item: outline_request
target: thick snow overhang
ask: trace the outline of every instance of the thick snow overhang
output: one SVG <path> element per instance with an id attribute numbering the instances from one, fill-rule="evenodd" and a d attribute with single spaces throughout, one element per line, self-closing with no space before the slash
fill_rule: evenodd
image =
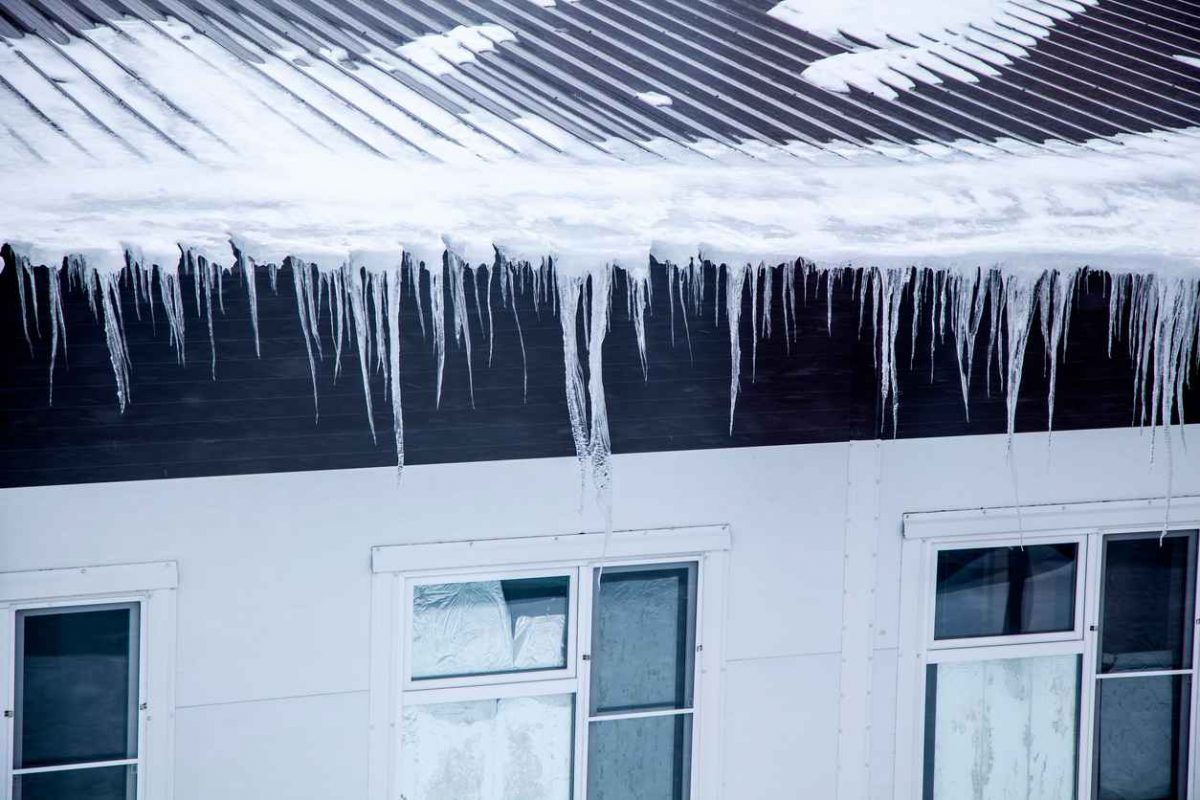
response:
<path id="1" fill-rule="evenodd" d="M 501 281 L 502 296 L 525 290 L 557 308 L 563 327 L 567 397 L 579 459 L 606 486 L 608 438 L 600 367 L 615 269 L 626 271 L 635 327 L 649 301 L 648 266 L 661 262 L 684 296 L 700 281 L 699 263 L 722 265 L 732 364 L 730 417 L 733 424 L 742 358 L 739 326 L 748 293 L 754 337 L 768 330 L 765 271 L 783 270 L 785 293 L 798 274 L 822 273 L 825 286 L 851 275 L 875 326 L 881 402 L 894 403 L 896 324 L 901 303 L 914 302 L 928 323 L 953 332 L 966 384 L 982 314 L 993 315 L 989 347 L 1006 365 L 1010 433 L 1026 340 L 1036 323 L 1055 354 L 1066 338 L 1075 279 L 1084 267 L 1111 272 L 1112 337 L 1127 335 L 1139 366 L 1136 391 L 1146 423 L 1170 422 L 1197 357 L 1200 280 L 1200 77 L 1196 31 L 1160 4 L 998 3 L 987 20 L 958 19 L 952 32 L 902 59 L 873 56 L 867 80 L 815 80 L 811 71 L 887 43 L 824 20 L 801 31 L 741 7 L 622 4 L 496 5 L 503 13 L 452 0 L 437 4 L 445 25 L 394 4 L 319 4 L 320 13 L 273 0 L 107 4 L 11 1 L 0 8 L 0 178 L 10 191 L 0 224 L 23 293 L 48 268 L 53 360 L 67 341 L 58 301 L 71 283 L 85 290 L 104 324 L 121 406 L 132 400 L 122 309 L 132 299 L 162 309 L 181 360 L 187 310 L 177 281 L 181 270 L 195 275 L 197 313 L 211 321 L 227 269 L 242 268 L 253 307 L 255 267 L 290 264 L 306 346 L 318 351 L 322 294 L 334 329 L 358 347 L 366 386 L 372 360 L 384 368 L 399 462 L 404 464 L 397 309 L 417 269 L 429 272 L 428 312 L 441 359 L 447 334 L 467 341 L 466 275 Z M 35 332 L 44 312 L 22 299 Z"/>

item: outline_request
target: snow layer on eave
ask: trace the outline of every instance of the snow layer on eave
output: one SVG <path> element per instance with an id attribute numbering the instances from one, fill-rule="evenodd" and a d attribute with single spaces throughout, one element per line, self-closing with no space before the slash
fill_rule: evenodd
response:
<path id="1" fill-rule="evenodd" d="M 0 181 L 21 192 L 21 203 L 9 203 L 0 214 L 0 239 L 33 243 L 49 264 L 73 252 L 109 253 L 88 259 L 95 267 L 120 267 L 123 243 L 136 243 L 150 254 L 177 252 L 177 244 L 227 249 L 232 234 L 254 243 L 259 264 L 298 254 L 319 265 L 340 266 L 352 251 L 382 252 L 440 247 L 446 235 L 486 258 L 496 244 L 516 260 L 538 261 L 551 253 L 581 270 L 615 261 L 645 263 L 652 241 L 672 252 L 695 254 L 700 243 L 736 262 L 778 262 L 801 257 L 820 264 L 857 263 L 877 266 L 923 264 L 1044 266 L 1085 264 L 1111 269 L 1195 268 L 1200 262 L 1200 239 L 1195 222 L 1200 206 L 1200 143 L 1195 130 L 1102 142 L 1062 152 L 900 164 L 884 161 L 820 167 L 781 155 L 762 165 L 559 166 L 512 161 L 480 168 L 314 155 L 300 171 L 284 171 L 273 165 L 217 168 L 178 162 L 141 168 L 60 170 L 34 163 L 0 164 Z"/>
<path id="2" fill-rule="evenodd" d="M 802 78 L 831 91 L 846 92 L 852 86 L 889 99 L 919 82 L 937 84 L 947 77 L 970 82 L 1000 73 L 997 69 L 1026 54 L 1039 40 L 1049 35 L 1055 24 L 1083 12 L 1097 0 L 1066 0 L 1052 4 L 1039 0 L 964 0 L 957 3 L 934 0 L 783 0 L 767 12 L 778 19 L 820 37 L 847 45 L 852 51 L 817 60 L 802 73 Z M 855 41 L 867 42 L 876 49 L 864 49 Z"/>

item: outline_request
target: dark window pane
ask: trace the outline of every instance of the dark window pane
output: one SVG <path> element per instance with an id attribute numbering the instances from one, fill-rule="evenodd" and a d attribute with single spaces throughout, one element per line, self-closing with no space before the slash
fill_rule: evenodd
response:
<path id="1" fill-rule="evenodd" d="M 137 609 L 134 605 L 20 611 L 17 615 L 17 698 L 14 766 L 36 767 L 136 757 L 137 645 Z"/>
<path id="2" fill-rule="evenodd" d="M 18 775 L 14 779 L 14 789 L 13 800 L 132 800 L 136 795 L 136 775 L 133 765 Z"/>
<path id="3" fill-rule="evenodd" d="M 935 615 L 935 639 L 949 639 L 1069 631 L 1074 628 L 1077 545 L 1065 544 L 945 550 L 938 552 Z"/>
<path id="4" fill-rule="evenodd" d="M 613 568 L 604 570 L 597 590 L 593 623 L 592 680 L 591 709 L 594 714 L 656 709 L 689 707 L 691 703 L 694 638 L 694 566 L 671 566 L 648 568 Z"/>
<path id="5" fill-rule="evenodd" d="M 1098 681 L 1098 707 L 1096 739 L 1096 795 L 1099 800 L 1183 800 L 1187 793 L 1186 787 L 1190 677 L 1177 675 L 1117 678 Z"/>
<path id="6" fill-rule="evenodd" d="M 567 575 L 550 577 L 418 585 L 413 594 L 413 637 L 410 657 L 412 678 L 417 680 L 527 671 L 561 669 L 566 667 L 570 579 Z"/>
<path id="7" fill-rule="evenodd" d="M 588 800 L 681 800 L 688 796 L 690 769 L 691 714 L 592 722 L 589 730 L 587 792 Z"/>
<path id="8" fill-rule="evenodd" d="M 1105 544 L 1100 660 L 1100 672 L 1188 668 L 1191 660 L 1193 558 L 1194 536 L 1189 534 L 1161 537 L 1155 534 L 1147 537 L 1110 539 Z"/>

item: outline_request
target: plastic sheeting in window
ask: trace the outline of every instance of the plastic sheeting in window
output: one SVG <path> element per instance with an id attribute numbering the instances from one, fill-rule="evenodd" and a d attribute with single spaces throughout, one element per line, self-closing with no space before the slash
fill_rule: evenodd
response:
<path id="1" fill-rule="evenodd" d="M 412 622 L 411 675 L 415 679 L 499 673 L 520 670 L 561 668 L 566 665 L 566 625 L 568 578 L 520 579 L 509 581 L 486 581 L 421 585 L 414 589 Z M 506 598 L 506 587 L 535 583 L 549 584 L 547 597 L 540 602 L 511 601 Z M 542 613 L 552 607 L 560 613 Z"/>
<path id="2" fill-rule="evenodd" d="M 401 737 L 401 795 L 404 800 L 570 800 L 572 789 L 573 720 L 574 696 L 568 694 L 411 706 L 405 709 Z"/>
<path id="3" fill-rule="evenodd" d="M 933 758 L 925 796 L 934 800 L 1068 800 L 1075 796 L 1079 679 L 1079 656 L 1069 655 L 940 664 L 930 667 L 929 699 L 936 704 L 932 709 L 933 739 L 925 758 Z"/>

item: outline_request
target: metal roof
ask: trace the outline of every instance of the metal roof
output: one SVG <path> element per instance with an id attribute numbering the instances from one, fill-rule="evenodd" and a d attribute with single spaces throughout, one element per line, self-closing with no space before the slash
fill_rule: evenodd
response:
<path id="1" fill-rule="evenodd" d="M 391 159 L 419 154 L 433 159 L 526 157 L 703 159 L 726 152 L 807 156 L 879 151 L 892 158 L 923 157 L 956 150 L 1032 150 L 1126 134 L 1183 129 L 1200 124 L 1200 67 L 1187 59 L 1200 59 L 1200 4 L 1191 0 L 1101 0 L 1086 8 L 1068 0 L 1011 0 L 1017 17 L 1050 30 L 1034 43 L 1015 26 L 970 27 L 965 39 L 1010 61 L 990 75 L 972 69 L 976 61 L 964 48 L 954 66 L 975 79 L 943 73 L 940 83 L 917 82 L 890 98 L 862 91 L 830 92 L 800 77 L 813 62 L 854 48 L 853 37 L 825 40 L 768 16 L 770 0 L 357 0 L 0 0 L 0 98 L 7 112 L 0 122 L 0 137 L 24 157 L 53 161 L 64 151 L 95 158 L 177 156 L 202 160 L 239 147 L 221 121 L 222 96 L 199 106 L 149 62 L 168 51 L 176 61 L 173 75 L 207 75 L 233 99 L 257 107 L 261 126 L 277 125 L 322 147 L 364 149 Z M 434 65 L 409 57 L 401 46 L 425 36 L 485 24 L 511 33 L 468 60 Z M 645 101 L 648 91 L 671 99 L 666 106 Z"/>

